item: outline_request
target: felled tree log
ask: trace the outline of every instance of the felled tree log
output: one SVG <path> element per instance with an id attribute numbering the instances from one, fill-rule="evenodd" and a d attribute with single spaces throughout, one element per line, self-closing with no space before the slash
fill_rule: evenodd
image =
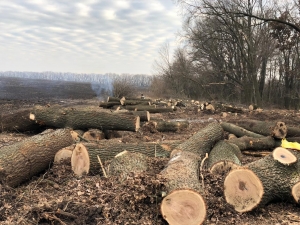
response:
<path id="1" fill-rule="evenodd" d="M 239 126 L 232 124 L 233 123 L 222 122 L 221 125 L 224 130 L 237 136 L 238 137 L 246 136 L 251 137 L 259 138 L 264 137 L 264 135 L 258 134 L 245 129 Z"/>
<path id="2" fill-rule="evenodd" d="M 146 122 L 150 121 L 150 113 L 147 111 L 135 111 L 121 110 L 117 110 L 119 111 L 114 111 L 114 113 L 119 113 L 123 114 L 132 115 L 138 116 L 140 117 L 140 121 L 143 122 L 147 121 Z"/>
<path id="3" fill-rule="evenodd" d="M 176 108 L 174 107 L 156 107 L 155 105 L 147 106 L 141 105 L 138 105 L 134 106 L 125 106 L 125 109 L 136 111 L 148 111 L 150 113 L 163 113 L 176 111 Z"/>
<path id="4" fill-rule="evenodd" d="M 167 144 L 159 144 L 151 142 L 131 143 L 123 143 L 113 139 L 111 140 L 104 140 L 97 143 L 80 143 L 76 145 L 76 148 L 79 149 L 77 154 L 73 154 L 72 159 L 76 163 L 72 164 L 72 168 L 78 168 L 82 165 L 89 165 L 88 171 L 94 174 L 99 174 L 101 170 L 98 160 L 98 156 L 100 157 L 102 162 L 113 159 L 116 155 L 125 150 L 132 152 L 142 153 L 143 154 L 150 157 L 169 157 L 170 153 L 169 151 L 164 149 Z M 85 163 L 81 162 L 79 166 L 76 165 L 77 160 L 74 159 L 81 158 L 83 159 L 88 158 Z M 76 175 L 81 176 L 81 169 L 75 169 L 80 172 Z M 87 170 L 82 170 L 85 172 Z"/>
<path id="5" fill-rule="evenodd" d="M 229 121 L 231 122 L 250 131 L 266 136 L 271 136 L 275 137 L 279 139 L 283 139 L 286 136 L 287 132 L 287 128 L 284 122 L 272 122 L 253 120 L 237 120 L 235 121 Z"/>
<path id="6" fill-rule="evenodd" d="M 125 150 L 114 157 L 109 164 L 107 172 L 108 176 L 118 176 L 123 179 L 127 177 L 129 173 L 140 173 L 145 171 L 148 169 L 148 165 L 147 156 L 143 154 L 134 152 L 130 152 Z"/>
<path id="7" fill-rule="evenodd" d="M 0 153 L 0 181 L 3 183 L 13 187 L 16 186 L 38 174 L 48 168 L 53 161 L 57 151 L 65 147 L 70 146 L 73 142 L 69 129 L 59 129 L 59 130 L 46 132 L 43 134 L 36 135 L 28 138 L 24 140 L 8 146 L 2 147 Z"/>
<path id="8" fill-rule="evenodd" d="M 184 151 L 177 153 L 171 158 L 166 167 L 161 173 L 166 180 L 166 190 L 168 194 L 163 200 L 161 204 L 161 213 L 163 217 L 169 224 L 176 225 L 186 224 L 193 225 L 197 225 L 202 224 L 206 216 L 206 205 L 202 196 L 203 192 L 203 188 L 201 185 L 199 178 L 200 157 L 192 152 Z"/>
<path id="9" fill-rule="evenodd" d="M 300 173 L 300 162 L 296 159 L 300 156 L 299 152 L 289 150 L 282 148 L 277 148 L 269 155 L 261 159 L 248 164 L 242 168 L 230 171 L 226 177 L 224 183 L 224 194 L 227 202 L 233 206 L 237 212 L 245 212 L 253 210 L 254 208 L 261 207 L 272 201 L 278 200 L 287 201 L 293 201 L 292 193 L 292 189 L 300 180 L 299 171 Z"/>
<path id="10" fill-rule="evenodd" d="M 194 135 L 184 142 L 176 147 L 173 151 L 177 152 L 178 151 L 187 151 L 192 152 L 197 155 L 201 157 L 203 157 L 210 152 L 215 143 L 222 139 L 223 137 L 223 130 L 219 123 L 217 122 L 213 122 L 207 125 L 207 126 L 196 133 Z"/>
<path id="11" fill-rule="evenodd" d="M 116 105 L 120 105 L 120 101 L 116 102 L 111 101 L 107 102 L 101 102 L 99 103 L 99 107 L 106 108 L 111 108 Z"/>
<path id="12" fill-rule="evenodd" d="M 109 96 L 107 99 L 107 102 L 118 102 L 120 105 L 120 102 L 121 98 Z"/>
<path id="13" fill-rule="evenodd" d="M 40 107 L 35 107 L 33 111 L 30 115 L 30 119 L 35 120 L 39 124 L 46 125 L 51 127 L 62 128 L 83 129 L 87 129 L 94 128 L 104 130 L 118 130 L 137 131 L 140 127 L 140 118 L 137 116 L 131 115 L 115 114 L 107 111 L 99 110 L 99 107 L 80 107 L 66 108 L 58 106 L 48 107 Z"/>
<path id="14" fill-rule="evenodd" d="M 243 108 L 237 107 L 236 107 L 229 105 L 222 104 L 221 106 L 221 110 L 224 111 L 234 113 L 242 113 L 244 112 Z"/>
<path id="15" fill-rule="evenodd" d="M 217 174 L 224 173 L 241 166 L 241 162 L 240 161 L 242 154 L 240 150 L 236 145 L 230 144 L 222 140 L 216 143 L 216 144 L 210 152 L 207 163 L 207 166 L 209 170 L 212 174 Z"/>
<path id="16" fill-rule="evenodd" d="M 141 99 L 135 100 L 130 100 L 124 99 L 126 100 L 120 100 L 120 104 L 124 106 L 127 105 L 140 105 L 138 106 L 143 105 L 147 106 L 151 105 L 150 101 L 146 101 Z"/>
<path id="17" fill-rule="evenodd" d="M 19 109 L 21 110 L 17 110 L 9 112 L 1 113 L 0 116 L 0 130 L 1 132 L 8 131 L 18 132 L 31 131 L 35 131 L 41 128 L 40 127 L 40 126 L 33 121 L 29 119 L 29 116 L 32 109 Z"/>
<path id="18" fill-rule="evenodd" d="M 246 150 L 261 150 L 274 149 L 275 147 L 279 147 L 281 144 L 281 140 L 276 139 L 270 136 L 266 137 L 258 138 L 256 138 L 244 136 L 243 137 L 230 139 L 231 140 L 227 140 L 228 143 L 231 143 L 237 145 L 241 151 Z"/>
<path id="19" fill-rule="evenodd" d="M 71 159 L 72 154 L 74 149 L 76 145 L 74 144 L 69 146 L 68 146 L 59 150 L 55 155 L 54 159 L 54 163 L 60 163 L 62 161 L 69 159 Z"/>
<path id="20" fill-rule="evenodd" d="M 124 100 L 140 101 L 142 101 L 151 102 L 152 100 L 148 98 L 148 99 L 143 98 L 129 97 L 125 97 Z"/>
<path id="21" fill-rule="evenodd" d="M 300 128 L 296 127 L 288 126 L 287 131 L 287 138 L 292 137 L 300 137 Z"/>

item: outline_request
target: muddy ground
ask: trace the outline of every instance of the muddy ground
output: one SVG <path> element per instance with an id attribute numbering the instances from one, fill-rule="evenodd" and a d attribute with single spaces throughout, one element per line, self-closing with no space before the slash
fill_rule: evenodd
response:
<path id="1" fill-rule="evenodd" d="M 150 170 L 141 174 L 132 174 L 125 180 L 121 182 L 115 177 L 107 178 L 88 175 L 81 179 L 77 179 L 72 173 L 70 161 L 59 165 L 51 165 L 48 170 L 16 188 L 12 188 L 0 184 L 0 224 L 125 224 L 144 224 L 163 225 L 167 224 L 163 219 L 159 210 L 161 198 L 159 193 L 163 188 L 163 181 L 159 175 L 169 159 L 149 158 Z M 273 202 L 262 208 L 246 213 L 237 213 L 225 200 L 223 194 L 223 182 L 226 175 L 213 176 L 204 170 L 205 199 L 207 206 L 207 216 L 205 224 L 247 224 L 252 225 L 261 224 L 300 224 L 300 208 L 298 204 L 287 202 Z M 265 109 L 261 112 L 230 114 L 224 119 L 219 112 L 213 114 L 195 111 L 193 107 L 180 107 L 176 112 L 162 114 L 163 119 L 186 119 L 190 121 L 189 129 L 176 132 L 151 132 L 147 129 L 141 128 L 141 132 L 122 132 L 122 140 L 126 142 L 172 140 L 185 140 L 212 121 L 238 120 L 244 118 L 274 121 L 282 121 L 292 126 L 298 126 L 300 121 L 300 115 L 298 111 L 293 111 L 274 109 Z M 51 104 L 69 105 L 82 104 L 98 105 L 99 101 L 87 84 L 82 85 L 67 83 L 56 86 L 50 82 L 47 86 L 55 86 L 37 90 L 34 86 L 40 86 L 34 82 L 29 86 L 24 85 L 20 86 L 20 82 L 16 82 L 8 88 L 1 87 L 0 96 L 0 112 L 3 113 L 20 108 Z M 22 133 L 17 131 L 12 133 L 0 133 L 0 147 L 15 143 L 35 134 L 30 132 Z M 259 159 L 259 157 L 243 156 L 243 164 Z M 51 90 L 51 94 L 47 94 L 47 90 Z M 3 85 L 4 80 L 0 78 Z M 9 83 L 9 79 L 4 82 Z"/>

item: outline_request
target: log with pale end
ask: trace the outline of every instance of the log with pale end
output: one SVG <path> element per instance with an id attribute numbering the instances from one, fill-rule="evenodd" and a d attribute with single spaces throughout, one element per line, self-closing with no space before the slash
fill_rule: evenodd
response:
<path id="1" fill-rule="evenodd" d="M 92 174 L 99 174 L 101 171 L 97 156 L 99 156 L 102 162 L 113 159 L 116 155 L 125 150 L 131 152 L 135 152 L 144 154 L 150 157 L 169 157 L 170 152 L 164 149 L 167 143 L 163 145 L 156 143 L 151 142 L 129 143 L 124 143 L 117 140 L 112 139 L 110 140 L 103 140 L 96 143 L 80 143 L 77 148 L 78 150 L 77 155 L 72 154 L 72 158 L 80 157 L 80 164 L 76 165 L 77 161 L 72 161 L 72 168 L 77 168 L 78 172 L 77 175 L 80 175 L 81 171 L 84 173 L 90 172 Z M 88 170 L 84 169 L 82 170 L 78 169 L 83 165 L 89 165 Z M 86 163 L 81 162 L 86 160 Z"/>
<path id="2" fill-rule="evenodd" d="M 263 137 L 265 136 L 263 135 L 252 132 L 234 124 L 225 122 L 222 122 L 221 125 L 224 130 L 230 133 L 236 135 L 234 136 L 240 137 L 245 136 L 258 138 Z"/>
<path id="3" fill-rule="evenodd" d="M 163 200 L 161 204 L 161 213 L 163 217 L 169 224 L 176 225 L 185 224 L 194 225 L 198 225 L 204 222 L 206 215 L 206 204 L 202 196 L 203 192 L 203 188 L 199 179 L 200 173 L 199 175 L 200 157 L 192 152 L 183 151 L 175 153 L 169 161 L 165 169 L 160 173 L 166 181 L 165 185 L 166 185 L 167 196 Z"/>
<path id="4" fill-rule="evenodd" d="M 141 153 L 131 152 L 130 152 L 126 150 L 116 155 L 111 161 L 108 167 L 108 171 L 107 172 L 108 176 L 118 176 L 123 179 L 127 177 L 130 173 L 140 173 L 145 171 L 148 169 L 148 165 L 147 156 Z"/>
<path id="5" fill-rule="evenodd" d="M 300 181 L 296 183 L 292 188 L 292 195 L 294 199 L 297 204 L 300 204 Z"/>
<path id="6" fill-rule="evenodd" d="M 284 122 L 277 122 L 261 121 L 257 120 L 243 119 L 244 120 L 239 120 L 229 121 L 249 131 L 266 136 L 272 136 L 276 138 L 281 139 L 285 137 L 287 133 L 288 128 L 286 126 Z"/>
<path id="7" fill-rule="evenodd" d="M 265 205 L 270 202 L 277 200 L 286 201 L 293 201 L 292 192 L 292 187 L 300 181 L 300 164 L 299 162 L 292 164 L 293 160 L 290 156 L 291 153 L 298 158 L 300 156 L 299 152 L 285 149 L 280 149 L 280 153 L 282 156 L 283 161 L 274 160 L 274 155 L 269 155 L 259 160 L 253 162 L 241 168 L 230 171 L 226 177 L 224 183 L 224 193 L 226 201 L 234 207 L 237 212 L 246 212 Z M 290 159 L 292 163 L 287 163 L 285 158 Z"/>
<path id="8" fill-rule="evenodd" d="M 113 112 L 114 113 L 120 113 L 129 115 L 133 115 L 138 116 L 140 117 L 140 121 L 144 121 L 142 122 L 146 121 L 146 122 L 150 121 L 150 113 L 147 111 L 134 111 L 122 110 L 118 110 Z"/>
<path id="9" fill-rule="evenodd" d="M 61 128 L 83 129 L 84 130 L 93 128 L 103 130 L 118 130 L 137 131 L 140 127 L 140 118 L 137 116 L 131 115 L 115 114 L 109 111 L 101 109 L 98 107 L 78 106 L 70 107 L 64 107 L 58 106 L 46 107 L 36 106 L 30 115 L 30 118 L 40 124 L 52 127 Z"/>
<path id="10" fill-rule="evenodd" d="M 71 164 L 72 170 L 76 176 L 81 177 L 89 173 L 90 165 L 90 159 L 88 153 L 88 152 L 85 147 L 82 143 L 77 143 L 72 153 L 71 160 Z"/>
<path id="11" fill-rule="evenodd" d="M 181 144 L 177 146 L 175 150 L 179 150 L 192 152 L 200 156 L 201 157 L 203 157 L 210 152 L 215 143 L 222 139 L 223 137 L 223 133 L 224 133 L 222 128 L 218 122 L 212 122 L 202 129 L 201 129 L 191 137 L 187 140 Z"/>
<path id="12" fill-rule="evenodd" d="M 241 165 L 240 159 L 242 154 L 240 150 L 236 145 L 230 144 L 222 140 L 218 142 L 217 142 L 209 154 L 209 157 L 207 162 L 207 166 L 209 170 L 212 174 L 217 174 L 226 173 L 231 170 L 234 169 L 239 168 Z"/>
<path id="13" fill-rule="evenodd" d="M 47 169 L 53 162 L 56 152 L 65 147 L 70 146 L 73 142 L 69 129 L 59 129 L 57 130 L 48 132 L 30 137 L 24 140 L 11 145 L 6 146 L 1 148 L 0 155 L 0 181 L 4 184 L 14 187 L 29 179 Z"/>
<path id="14" fill-rule="evenodd" d="M 286 150 L 286 149 L 281 147 L 277 147 L 277 148 L 273 150 L 272 155 L 274 159 L 282 164 L 289 166 L 290 165 L 295 164 L 298 160 L 296 156 L 291 152 Z"/>

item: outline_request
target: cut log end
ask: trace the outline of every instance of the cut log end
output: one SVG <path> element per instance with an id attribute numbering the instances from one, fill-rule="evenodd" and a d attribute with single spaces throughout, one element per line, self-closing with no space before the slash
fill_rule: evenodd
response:
<path id="1" fill-rule="evenodd" d="M 148 111 L 146 111 L 147 117 L 147 121 L 150 121 L 151 116 L 150 118 L 150 112 Z"/>
<path id="2" fill-rule="evenodd" d="M 71 163 L 72 169 L 75 175 L 79 176 L 77 177 L 82 177 L 83 175 L 88 174 L 90 166 L 90 161 L 87 149 L 86 148 L 84 145 L 79 143 L 79 144 L 76 145 L 73 151 L 71 158 Z"/>
<path id="3" fill-rule="evenodd" d="M 224 160 L 222 161 L 220 161 L 212 165 L 210 169 L 210 173 L 215 174 L 223 174 L 228 172 L 234 169 L 236 169 L 240 168 L 240 166 L 230 161 Z"/>
<path id="4" fill-rule="evenodd" d="M 140 118 L 138 115 L 136 118 L 136 127 L 135 131 L 138 131 L 140 128 Z"/>
<path id="5" fill-rule="evenodd" d="M 287 133 L 287 127 L 285 123 L 283 122 L 277 122 L 274 128 L 273 127 L 272 136 L 279 139 L 284 139 L 286 137 Z"/>
<path id="6" fill-rule="evenodd" d="M 67 147 L 66 147 L 60 150 L 55 154 L 54 163 L 59 163 L 64 160 L 71 159 L 72 153 L 75 146 L 76 145 L 72 145 Z"/>
<path id="7" fill-rule="evenodd" d="M 291 152 L 287 149 L 281 147 L 277 147 L 272 153 L 273 158 L 279 162 L 284 165 L 291 165 L 297 162 L 297 157 Z"/>
<path id="8" fill-rule="evenodd" d="M 31 120 L 35 120 L 35 115 L 31 113 L 30 112 L 29 119 Z"/>
<path id="9" fill-rule="evenodd" d="M 237 169 L 229 172 L 225 179 L 224 184 L 224 194 L 227 202 L 234 207 L 236 211 L 241 212 L 245 212 L 250 211 L 256 207 L 257 207 L 261 200 L 264 193 L 263 185 L 259 178 L 250 170 L 246 169 Z"/>
<path id="10" fill-rule="evenodd" d="M 205 219 L 206 215 L 206 205 L 201 194 L 192 190 L 174 190 L 168 195 L 163 199 L 161 206 L 161 212 L 164 218 L 169 224 L 176 225 L 186 224 L 193 225 L 197 225 L 202 224 Z"/>
<path id="11" fill-rule="evenodd" d="M 300 202 L 300 182 L 296 183 L 292 188 L 292 195 L 294 199 L 296 202 L 297 203 L 299 204 Z"/>

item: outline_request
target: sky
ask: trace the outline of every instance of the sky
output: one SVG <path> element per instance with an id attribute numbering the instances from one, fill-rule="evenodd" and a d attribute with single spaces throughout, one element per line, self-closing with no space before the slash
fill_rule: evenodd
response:
<path id="1" fill-rule="evenodd" d="M 167 41 L 172 49 L 179 43 L 176 34 L 180 31 L 182 23 L 179 7 L 171 0 L 41 0 L 0 0 L 0 71 L 28 71 L 39 72 L 48 71 L 82 73 L 111 73 L 152 74 L 154 60 L 159 58 L 158 51 Z"/>

